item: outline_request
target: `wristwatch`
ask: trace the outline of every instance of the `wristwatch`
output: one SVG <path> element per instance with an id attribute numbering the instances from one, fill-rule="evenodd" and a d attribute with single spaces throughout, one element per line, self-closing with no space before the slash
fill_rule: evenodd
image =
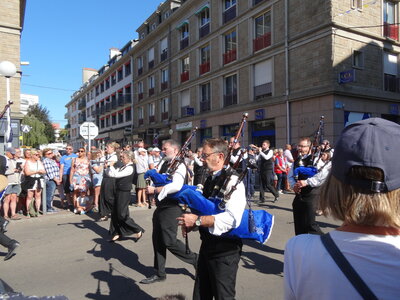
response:
<path id="1" fill-rule="evenodd" d="M 195 222 L 195 225 L 199 227 L 200 225 L 201 227 L 201 216 L 198 216 L 198 217 Z"/>

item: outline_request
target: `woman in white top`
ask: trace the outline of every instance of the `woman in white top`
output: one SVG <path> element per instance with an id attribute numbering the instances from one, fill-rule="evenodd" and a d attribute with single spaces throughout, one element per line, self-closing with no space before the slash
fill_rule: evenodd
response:
<path id="1" fill-rule="evenodd" d="M 144 178 L 144 174 L 149 168 L 149 164 L 148 157 L 146 149 L 142 148 L 139 148 L 138 151 L 139 155 L 137 156 L 136 157 L 136 164 L 137 180 L 136 184 L 137 192 L 137 206 L 140 207 L 146 206 L 146 182 Z"/>
<path id="2" fill-rule="evenodd" d="M 42 180 L 43 176 L 46 172 L 43 164 L 40 160 L 40 154 L 38 150 L 32 149 L 30 158 L 26 159 L 24 170 L 25 177 L 22 185 L 23 189 L 27 191 L 26 205 L 27 217 L 39 217 L 39 210 L 41 203 L 41 195 L 43 187 L 44 181 Z M 34 198 L 34 205 L 30 209 L 31 202 Z"/>

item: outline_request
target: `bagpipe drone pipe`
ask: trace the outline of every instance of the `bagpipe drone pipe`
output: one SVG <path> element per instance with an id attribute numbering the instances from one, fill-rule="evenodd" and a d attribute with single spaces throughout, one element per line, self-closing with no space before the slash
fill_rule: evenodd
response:
<path id="1" fill-rule="evenodd" d="M 255 240 L 263 244 L 267 241 L 272 231 L 274 220 L 274 216 L 263 210 L 259 210 L 245 209 L 239 226 L 222 235 L 226 237 L 248 239 Z M 187 185 L 183 185 L 182 189 L 179 192 L 167 195 L 170 197 L 177 200 L 181 204 L 187 205 L 194 214 L 201 216 L 218 214 L 224 212 L 224 210 L 219 208 L 222 200 L 218 198 L 214 197 L 206 199 L 201 192 L 197 191 L 195 186 Z M 171 181 L 166 174 L 159 174 L 154 169 L 146 172 L 145 174 L 145 178 L 151 178 L 156 187 L 163 186 L 171 182 Z"/>

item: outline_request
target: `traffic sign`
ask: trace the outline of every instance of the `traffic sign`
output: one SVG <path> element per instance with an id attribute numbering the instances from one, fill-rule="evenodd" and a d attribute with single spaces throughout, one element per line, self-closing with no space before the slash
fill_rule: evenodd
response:
<path id="1" fill-rule="evenodd" d="M 21 131 L 24 133 L 29 133 L 29 131 L 30 131 L 32 127 L 31 126 L 22 124 L 21 127 Z"/>
<path id="2" fill-rule="evenodd" d="M 80 134 L 84 139 L 91 140 L 98 136 L 98 127 L 92 122 L 84 122 L 84 123 L 80 125 Z"/>

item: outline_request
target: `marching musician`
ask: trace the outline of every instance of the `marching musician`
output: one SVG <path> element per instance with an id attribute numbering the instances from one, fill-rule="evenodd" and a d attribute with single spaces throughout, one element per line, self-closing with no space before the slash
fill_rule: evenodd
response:
<path id="1" fill-rule="evenodd" d="M 193 294 L 193 299 L 197 300 L 204 299 L 234 299 L 236 278 L 242 245 L 242 240 L 239 238 L 230 238 L 222 237 L 221 235 L 240 225 L 241 220 L 246 204 L 245 189 L 243 183 L 240 183 L 232 194 L 230 199 L 227 203 L 224 212 L 218 214 L 205 216 L 198 216 L 194 214 L 184 214 L 178 219 L 187 233 L 197 227 L 199 228 L 200 235 L 202 242 L 200 250 L 194 289 Z M 227 143 L 221 139 L 206 139 L 203 146 L 202 160 L 211 173 L 204 184 L 203 196 L 209 198 L 216 184 L 224 173 L 222 170 L 224 166 L 224 161 L 228 153 Z M 237 180 L 237 176 L 233 175 L 230 179 L 226 192 L 228 192 Z"/>
<path id="2" fill-rule="evenodd" d="M 290 170 L 288 176 L 290 184 L 296 194 L 292 204 L 293 211 L 295 235 L 304 234 L 323 234 L 315 219 L 316 203 L 316 199 L 317 191 L 310 185 L 303 186 L 300 184 L 296 184 L 297 180 L 301 182 L 307 179 L 304 175 L 300 173 L 298 178 L 294 178 L 294 170 L 299 167 L 304 166 L 304 167 L 313 166 L 313 157 L 311 154 L 311 140 L 307 136 L 299 139 L 298 148 L 299 155 L 295 161 L 294 160 L 293 166 Z"/>
<path id="3" fill-rule="evenodd" d="M 192 265 L 196 268 L 198 254 L 190 251 L 181 240 L 177 239 L 178 220 L 177 219 L 183 212 L 176 199 L 168 198 L 168 194 L 174 193 L 181 190 L 187 176 L 187 170 L 184 164 L 180 163 L 177 168 L 172 177 L 172 182 L 161 187 L 155 187 L 151 186 L 147 187 L 147 194 L 156 194 L 157 199 L 156 204 L 157 207 L 153 214 L 152 223 L 153 221 L 153 229 L 152 236 L 154 255 L 154 267 L 156 274 L 153 275 L 140 281 L 143 284 L 150 284 L 155 282 L 164 281 L 166 277 L 165 265 L 166 261 L 166 249 L 183 261 Z M 178 153 L 180 149 L 179 143 L 170 139 L 163 142 L 162 150 L 165 154 L 165 158 L 161 163 L 158 169 L 161 174 L 166 173 L 173 159 Z"/>

